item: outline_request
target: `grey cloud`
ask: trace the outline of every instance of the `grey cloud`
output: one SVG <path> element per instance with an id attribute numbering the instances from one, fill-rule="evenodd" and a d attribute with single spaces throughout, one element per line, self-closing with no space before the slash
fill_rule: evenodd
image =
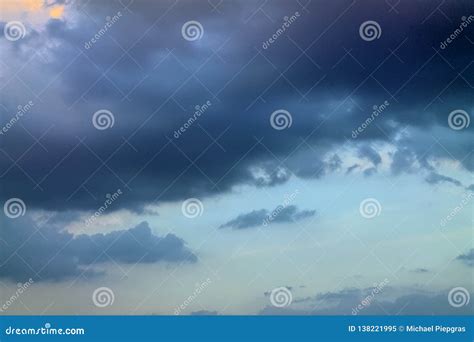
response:
<path id="1" fill-rule="evenodd" d="M 272 223 L 284 223 L 295 222 L 316 215 L 316 210 L 303 210 L 299 211 L 297 207 L 293 205 L 290 205 L 285 207 L 279 206 L 272 211 L 269 211 L 265 209 L 255 210 L 249 213 L 242 214 L 231 220 L 221 225 L 220 228 L 244 229 L 259 226 L 265 226 Z"/>
<path id="2" fill-rule="evenodd" d="M 364 145 L 360 147 L 359 147 L 358 151 L 359 157 L 364 158 L 366 158 L 374 164 L 374 166 L 378 166 L 381 162 L 382 160 L 378 152 L 372 147 L 368 145 Z"/>
<path id="3" fill-rule="evenodd" d="M 369 302 L 367 298 L 370 294 L 371 289 L 358 289 L 356 288 L 346 289 L 336 292 L 322 293 L 312 297 L 305 298 L 301 301 L 295 300 L 293 305 L 288 308 L 276 308 L 269 305 L 259 312 L 262 315 L 351 315 L 355 314 L 362 315 L 468 315 L 472 314 L 472 305 L 467 305 L 459 308 L 455 308 L 448 303 L 448 295 L 449 289 L 445 291 L 434 293 L 418 290 L 414 290 L 410 293 L 394 296 L 392 295 L 399 290 L 389 287 L 385 287 L 379 294 L 375 294 Z M 363 306 L 362 301 L 369 304 Z M 394 297 L 389 300 L 390 294 Z M 359 307 L 359 311 L 354 309 Z"/>
<path id="4" fill-rule="evenodd" d="M 437 184 L 445 182 L 450 183 L 457 186 L 462 186 L 461 182 L 453 178 L 446 176 L 433 172 L 432 172 L 424 179 L 430 184 Z"/>
<path id="5" fill-rule="evenodd" d="M 14 220 L 4 219 L 0 233 L 0 277 L 18 281 L 32 278 L 36 281 L 52 280 L 58 281 L 68 277 L 103 275 L 103 271 L 94 271 L 90 266 L 108 262 L 125 263 L 182 262 L 196 262 L 197 258 L 185 245 L 184 241 L 172 234 L 161 237 L 157 236 L 152 233 L 148 223 L 144 222 L 128 230 L 116 231 L 107 234 L 83 235 L 75 236 L 59 229 L 54 224 L 48 223 L 40 227 L 34 221 L 27 217 Z"/>
<path id="6" fill-rule="evenodd" d="M 462 254 L 457 257 L 457 260 L 461 260 L 463 262 L 467 265 L 472 267 L 473 265 L 474 267 L 474 249 L 471 249 L 470 251 L 465 254 Z"/>

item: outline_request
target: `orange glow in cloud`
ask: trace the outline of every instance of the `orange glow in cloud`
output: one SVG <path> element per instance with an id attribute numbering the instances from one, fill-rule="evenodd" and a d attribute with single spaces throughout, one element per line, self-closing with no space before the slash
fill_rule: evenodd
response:
<path id="1" fill-rule="evenodd" d="M 64 6 L 54 6 L 50 11 L 50 16 L 53 18 L 57 18 L 55 19 L 62 17 L 64 10 Z"/>
<path id="2" fill-rule="evenodd" d="M 43 0 L 22 0 L 10 1 L 6 0 L 8 1 L 0 1 L 0 9 L 4 11 L 18 11 L 31 12 L 35 12 L 41 9 L 43 5 Z"/>

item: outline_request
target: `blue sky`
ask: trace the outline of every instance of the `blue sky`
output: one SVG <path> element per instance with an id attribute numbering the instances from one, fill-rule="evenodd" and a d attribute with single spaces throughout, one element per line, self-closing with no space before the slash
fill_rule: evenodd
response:
<path id="1" fill-rule="evenodd" d="M 179 307 L 179 314 L 353 314 L 353 308 L 362 305 L 361 314 L 464 314 L 472 311 L 472 278 L 473 124 L 473 5 L 468 1 L 451 2 L 403 1 L 396 3 L 336 1 L 325 5 L 315 1 L 196 2 L 186 1 L 102 1 L 98 3 L 78 1 L 25 1 L 3 2 L 0 21 L 1 76 L 0 197 L 4 210 L 0 219 L 0 299 L 10 313 L 101 314 L 174 314 Z M 34 284 L 16 300 L 10 301 L 18 286 L 31 278 Z M 285 305 L 274 304 L 278 290 L 287 298 Z M 106 305 L 101 305 L 97 291 L 106 288 Z M 454 293 L 461 293 L 461 305 L 453 304 Z M 362 301 L 378 289 L 369 303 Z"/>

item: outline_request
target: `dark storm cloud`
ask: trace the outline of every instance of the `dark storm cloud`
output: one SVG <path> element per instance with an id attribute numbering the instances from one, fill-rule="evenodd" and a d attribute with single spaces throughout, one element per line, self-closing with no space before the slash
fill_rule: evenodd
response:
<path id="1" fill-rule="evenodd" d="M 393 299 L 385 299 L 384 296 L 396 294 L 399 289 L 387 287 L 378 294 L 371 296 L 371 289 L 360 289 L 354 288 L 348 289 L 344 289 L 338 292 L 323 293 L 313 297 L 306 298 L 302 300 L 293 300 L 294 304 L 288 308 L 279 308 L 268 306 L 259 312 L 263 315 L 374 315 L 468 315 L 472 314 L 472 308 L 471 304 L 456 308 L 450 305 L 448 301 L 448 294 L 449 290 L 438 293 L 433 293 L 415 290 L 407 294 L 395 295 Z"/>
<path id="2" fill-rule="evenodd" d="M 4 220 L 0 234 L 0 278 L 8 278 L 15 281 L 23 281 L 32 277 L 35 281 L 52 280 L 59 280 L 69 277 L 101 275 L 103 271 L 96 271 L 87 266 L 96 265 L 107 262 L 126 263 L 183 262 L 196 262 L 197 258 L 185 245 L 184 241 L 172 234 L 160 237 L 153 234 L 146 221 L 130 229 L 103 234 L 74 236 L 68 232 L 62 231 L 56 226 L 50 223 L 40 226 L 27 217 L 14 220 Z"/>
<path id="3" fill-rule="evenodd" d="M 285 207 L 279 206 L 272 211 L 264 209 L 259 210 L 255 210 L 249 213 L 242 214 L 224 224 L 221 225 L 220 228 L 244 229 L 259 226 L 266 226 L 272 223 L 284 223 L 295 222 L 316 215 L 316 210 L 303 210 L 299 211 L 297 207 L 293 205 L 290 205 Z"/>
<path id="4" fill-rule="evenodd" d="M 0 140 L 0 175 L 3 188 L 0 199 L 20 197 L 32 208 L 55 210 L 92 209 L 98 207 L 106 194 L 120 187 L 125 193 L 112 209 L 127 208 L 137 211 L 148 203 L 206 196 L 230 191 L 234 185 L 276 186 L 295 176 L 309 179 L 321 177 L 338 169 L 341 163 L 333 158 L 333 150 L 350 139 L 351 133 L 371 115 L 374 106 L 389 100 L 390 105 L 352 144 L 376 166 L 381 162 L 373 142 L 391 142 L 397 145 L 392 166 L 393 173 L 416 171 L 415 163 L 430 169 L 430 157 L 458 159 L 467 170 L 474 170 L 473 159 L 465 156 L 472 150 L 472 125 L 460 132 L 449 129 L 446 116 L 455 108 L 472 109 L 472 78 L 465 68 L 471 62 L 474 46 L 461 37 L 438 55 L 434 49 L 451 33 L 460 17 L 469 13 L 470 1 L 447 2 L 443 8 L 452 20 L 438 14 L 435 3 L 401 1 L 395 22 L 385 3 L 355 3 L 343 0 L 327 4 L 308 2 L 307 12 L 298 2 L 268 2 L 260 12 L 256 2 L 236 1 L 221 3 L 217 12 L 207 2 L 185 1 L 133 1 L 128 8 L 116 1 L 78 2 L 68 5 L 72 17 L 49 21 L 45 30 L 29 27 L 27 36 L 18 45 L 2 40 L 2 60 L 5 65 L 5 86 L 2 90 L 2 117 L 8 120 L 19 105 L 34 99 L 35 107 Z M 377 20 L 382 28 L 381 38 L 371 43 L 359 38 L 359 27 L 369 12 L 378 14 Z M 202 40 L 187 42 L 181 35 L 181 25 L 190 20 L 199 20 L 205 29 Z M 91 116 L 99 109 L 109 109 L 115 116 L 115 126 L 103 131 L 95 130 Z M 287 31 L 290 39 L 285 34 L 266 49 L 261 46 L 281 26 L 283 17 L 297 12 L 301 14 Z M 269 122 L 272 112 L 284 108 L 292 114 L 292 126 L 282 131 L 273 129 Z M 195 107 L 209 101 L 213 104 L 178 139 L 172 135 L 194 114 Z M 119 12 L 123 15 L 88 50 L 83 46 L 107 24 L 105 18 Z M 416 129 L 426 132 L 435 128 L 438 144 L 428 141 L 421 142 Z M 405 127 L 416 131 L 410 141 L 400 140 L 397 134 Z M 21 69 L 20 81 L 13 76 Z M 294 43 L 306 50 L 304 56 Z M 462 77 L 452 81 L 462 71 Z"/>
<path id="5" fill-rule="evenodd" d="M 457 258 L 457 260 L 460 260 L 467 265 L 472 267 L 473 265 L 474 267 L 474 249 L 471 249 L 468 253 L 460 255 Z"/>

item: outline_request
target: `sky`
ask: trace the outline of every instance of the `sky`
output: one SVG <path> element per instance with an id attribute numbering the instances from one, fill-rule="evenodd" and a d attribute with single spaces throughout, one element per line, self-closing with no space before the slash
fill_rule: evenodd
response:
<path id="1" fill-rule="evenodd" d="M 0 314 L 253 315 L 371 315 L 433 314 L 458 315 L 472 313 L 474 251 L 473 240 L 474 165 L 473 161 L 474 63 L 474 7 L 471 1 L 302 1 L 138 1 L 0 0 L 0 206 Z"/>

